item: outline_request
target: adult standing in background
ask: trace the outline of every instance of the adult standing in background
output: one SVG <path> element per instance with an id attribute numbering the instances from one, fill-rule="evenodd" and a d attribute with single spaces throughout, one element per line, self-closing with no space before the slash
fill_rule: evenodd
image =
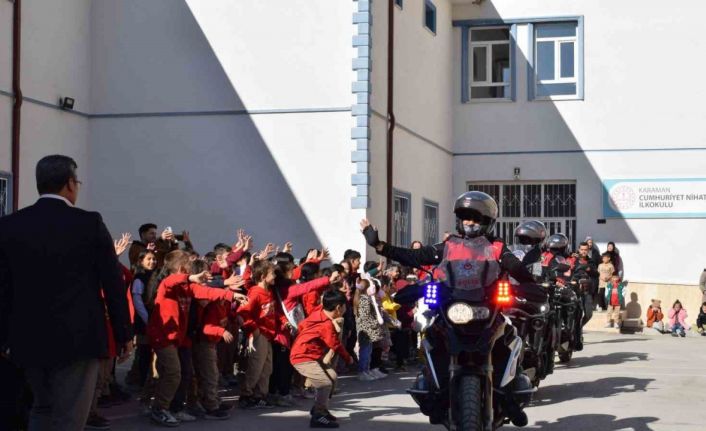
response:
<path id="1" fill-rule="evenodd" d="M 622 280 L 624 280 L 624 272 L 623 261 L 620 255 L 620 253 L 614 242 L 608 242 L 606 252 L 610 253 L 611 257 L 611 261 L 613 264 L 617 273 L 619 274 Z"/>
<path id="2" fill-rule="evenodd" d="M 699 286 L 702 292 L 702 303 L 706 302 L 706 269 L 704 269 L 700 275 Z"/>
<path id="3" fill-rule="evenodd" d="M 596 266 L 600 264 L 602 260 L 600 250 L 597 244 L 595 244 L 592 238 L 593 237 L 587 236 L 585 242 L 588 244 L 589 248 L 589 254 L 591 259 L 596 265 Z"/>
<path id="4" fill-rule="evenodd" d="M 111 237 L 99 214 L 75 208 L 81 185 L 76 173 L 77 165 L 69 156 L 53 155 L 42 158 L 36 166 L 37 187 L 40 197 L 35 204 L 0 219 L 0 345 L 9 348 L 10 359 L 21 367 L 32 390 L 34 398 L 28 430 L 83 430 L 96 385 L 99 359 L 108 356 L 108 341 L 105 317 L 107 311 L 121 356 L 126 357 L 132 348 L 132 331 L 124 283 Z"/>

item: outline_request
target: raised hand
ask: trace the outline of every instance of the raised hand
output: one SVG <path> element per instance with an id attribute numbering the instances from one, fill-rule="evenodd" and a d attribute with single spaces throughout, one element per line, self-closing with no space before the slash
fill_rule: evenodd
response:
<path id="1" fill-rule="evenodd" d="M 243 251 L 247 251 L 251 248 L 252 244 L 252 236 L 246 235 L 244 235 L 243 240 L 244 245 L 243 246 Z"/>
<path id="2" fill-rule="evenodd" d="M 190 235 L 189 231 L 184 230 L 182 233 L 182 240 L 185 244 L 186 243 L 190 242 Z"/>
<path id="3" fill-rule="evenodd" d="M 244 305 L 248 303 L 249 301 L 248 297 L 245 295 L 236 292 L 233 296 L 233 300 L 237 302 L 242 305 Z"/>
<path id="4" fill-rule="evenodd" d="M 328 248 L 327 247 L 323 247 L 318 255 L 318 259 L 321 261 L 329 260 L 330 258 L 330 253 Z"/>
<path id="5" fill-rule="evenodd" d="M 116 255 L 119 256 L 128 248 L 131 243 L 131 233 L 123 233 L 119 240 L 114 240 L 114 247 Z"/>
<path id="6" fill-rule="evenodd" d="M 289 242 L 289 241 L 285 243 L 282 250 L 284 253 L 288 253 L 291 254 L 293 250 L 293 246 L 292 242 Z"/>
<path id="7" fill-rule="evenodd" d="M 146 249 L 150 251 L 155 251 L 156 249 L 156 243 L 151 242 L 153 243 L 147 243 Z"/>
<path id="8" fill-rule="evenodd" d="M 234 286 L 240 287 L 246 283 L 240 275 L 233 274 L 228 278 L 224 280 L 224 285 L 229 287 Z"/>
<path id="9" fill-rule="evenodd" d="M 244 233 L 243 229 L 238 229 L 237 232 L 237 241 L 233 248 L 235 250 L 243 249 L 245 243 L 244 240 Z"/>
<path id="10" fill-rule="evenodd" d="M 329 279 L 329 283 L 332 284 L 334 284 L 340 281 L 341 281 L 341 275 L 338 271 L 334 271 L 331 275 Z"/>
<path id="11" fill-rule="evenodd" d="M 193 283 L 204 284 L 208 282 L 212 279 L 212 275 L 208 271 L 204 271 L 198 274 L 194 274 L 189 276 L 189 281 Z"/>

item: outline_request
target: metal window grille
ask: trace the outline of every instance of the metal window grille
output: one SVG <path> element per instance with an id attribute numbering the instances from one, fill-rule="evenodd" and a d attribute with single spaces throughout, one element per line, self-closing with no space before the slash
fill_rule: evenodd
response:
<path id="1" fill-rule="evenodd" d="M 439 233 L 439 222 L 438 218 L 439 208 L 437 203 L 424 200 L 424 207 L 423 230 L 423 241 L 424 245 L 430 245 L 438 243 Z"/>
<path id="2" fill-rule="evenodd" d="M 411 214 L 410 210 L 411 204 L 411 195 L 407 193 L 395 190 L 393 200 L 394 200 L 393 205 L 394 210 L 393 215 L 393 246 L 409 247 L 411 240 Z"/>
<path id="3" fill-rule="evenodd" d="M 11 179 L 10 175 L 0 172 L 0 217 L 1 217 L 10 213 L 12 208 L 11 195 L 12 188 Z"/>
<path id="4" fill-rule="evenodd" d="M 514 244 L 514 231 L 520 222 L 529 219 L 536 219 L 545 223 L 549 235 L 556 233 L 562 233 L 568 236 L 571 246 L 576 247 L 576 230 L 577 226 L 576 213 L 576 183 L 568 182 L 542 183 L 500 183 L 496 184 L 480 183 L 468 183 L 468 190 L 485 192 L 494 198 L 498 204 L 499 214 L 494 233 L 509 245 Z"/>

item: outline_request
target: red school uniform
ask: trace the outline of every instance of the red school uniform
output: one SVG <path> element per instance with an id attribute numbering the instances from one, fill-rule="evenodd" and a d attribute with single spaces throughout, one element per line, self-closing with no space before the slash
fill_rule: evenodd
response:
<path id="1" fill-rule="evenodd" d="M 288 322 L 285 315 L 281 311 L 277 305 L 275 296 L 271 289 L 264 289 L 258 285 L 254 285 L 248 289 L 248 303 L 241 306 L 237 313 L 244 321 L 242 329 L 247 333 L 252 334 L 257 328 L 269 341 L 273 341 L 278 334 L 284 331 L 284 327 Z"/>
<path id="2" fill-rule="evenodd" d="M 228 290 L 213 288 L 194 283 L 188 281 L 189 274 L 172 274 L 163 280 L 158 287 L 154 308 L 151 314 L 147 328 L 147 334 L 153 349 L 159 349 L 173 344 L 179 346 L 183 346 L 187 339 L 186 334 L 188 323 L 188 312 L 184 312 L 185 301 L 193 298 L 214 301 L 222 299 L 231 300 L 234 294 Z"/>
<path id="3" fill-rule="evenodd" d="M 299 324 L 299 333 L 293 344 L 290 355 L 290 360 L 293 365 L 295 364 L 320 360 L 329 350 L 333 350 L 346 362 L 350 361 L 350 356 L 339 339 L 332 321 L 322 310 L 317 310 Z"/>

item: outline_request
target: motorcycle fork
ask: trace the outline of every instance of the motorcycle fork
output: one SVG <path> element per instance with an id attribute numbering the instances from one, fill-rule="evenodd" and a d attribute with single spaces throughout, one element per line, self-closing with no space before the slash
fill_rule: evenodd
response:
<path id="1" fill-rule="evenodd" d="M 449 370 L 449 427 L 450 431 L 454 431 L 457 430 L 457 420 L 456 422 L 457 414 L 457 394 L 456 396 L 458 382 L 456 380 L 457 375 L 460 368 L 458 364 L 458 358 L 456 355 L 452 355 L 450 359 Z"/>

